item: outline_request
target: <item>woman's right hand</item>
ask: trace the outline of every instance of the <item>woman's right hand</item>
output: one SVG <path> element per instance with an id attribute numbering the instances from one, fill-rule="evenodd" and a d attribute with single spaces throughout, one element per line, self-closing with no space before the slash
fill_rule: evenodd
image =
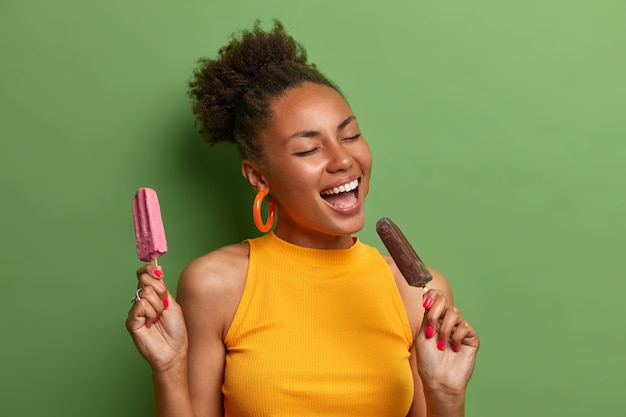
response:
<path id="1" fill-rule="evenodd" d="M 139 296 L 140 300 L 134 302 L 126 321 L 126 326 L 139 352 L 148 362 L 154 370 L 165 370 L 187 360 L 188 339 L 182 309 L 168 290 L 163 280 L 163 274 L 161 268 L 150 263 L 137 270 Z"/>

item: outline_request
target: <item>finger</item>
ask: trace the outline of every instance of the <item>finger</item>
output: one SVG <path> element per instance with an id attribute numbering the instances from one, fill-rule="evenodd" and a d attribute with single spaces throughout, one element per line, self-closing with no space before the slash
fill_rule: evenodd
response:
<path id="1" fill-rule="evenodd" d="M 453 332 L 463 320 L 461 313 L 457 307 L 453 305 L 447 305 L 440 319 L 440 324 L 438 334 L 438 347 L 441 351 L 450 339 Z"/>
<path id="2" fill-rule="evenodd" d="M 159 317 L 165 309 L 169 307 L 171 295 L 166 287 L 162 292 L 158 290 L 153 286 L 149 285 L 142 288 L 140 293 L 140 297 L 141 301 L 147 301 L 156 312 Z"/>
<path id="3" fill-rule="evenodd" d="M 422 326 L 424 332 L 427 338 L 432 338 L 439 328 L 440 318 L 445 311 L 447 304 L 446 298 L 440 290 L 429 289 L 423 296 L 423 306 L 425 310 Z"/>
<path id="4" fill-rule="evenodd" d="M 138 276 L 138 288 L 152 288 L 158 295 L 164 307 L 167 308 L 171 297 L 164 281 L 162 278 L 162 274 L 160 278 L 155 278 L 154 274 L 158 271 L 161 272 L 160 267 L 156 268 L 152 265 L 149 265 L 145 267 L 140 269 L 144 271 Z"/>
<path id="5" fill-rule="evenodd" d="M 478 336 L 476 332 L 470 323 L 463 319 L 459 324 L 454 330 L 451 336 L 450 341 L 452 349 L 457 352 L 461 349 L 463 345 L 470 346 L 475 348 L 479 348 L 480 342 Z"/>
<path id="6" fill-rule="evenodd" d="M 151 264 L 146 264 L 141 267 L 142 268 L 137 269 L 136 274 L 138 278 L 143 274 L 147 274 L 151 276 L 155 279 L 162 279 L 164 275 L 163 271 L 161 266 L 156 266 L 155 264 L 149 263 Z"/>
<path id="7" fill-rule="evenodd" d="M 139 301 L 134 302 L 133 306 L 130 311 L 126 323 L 127 330 L 132 334 L 136 332 L 145 326 L 148 328 L 157 320 L 158 314 L 149 301 L 142 297 Z"/>
<path id="8" fill-rule="evenodd" d="M 423 307 L 427 310 L 431 308 L 434 303 L 434 301 L 438 298 L 440 294 L 443 295 L 441 291 L 434 289 L 428 289 L 423 295 Z"/>

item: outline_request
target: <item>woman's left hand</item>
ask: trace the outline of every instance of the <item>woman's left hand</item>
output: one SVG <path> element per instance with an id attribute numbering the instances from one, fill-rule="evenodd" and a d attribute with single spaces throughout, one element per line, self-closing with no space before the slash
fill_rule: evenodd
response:
<path id="1" fill-rule="evenodd" d="M 476 357 L 480 344 L 479 338 L 471 324 L 464 320 L 458 308 L 448 302 L 444 294 L 438 290 L 431 289 L 423 295 L 423 304 L 425 311 L 421 328 L 416 338 L 416 345 L 418 369 L 421 379 L 427 389 L 449 395 L 464 395 L 466 387 L 473 372 Z"/>

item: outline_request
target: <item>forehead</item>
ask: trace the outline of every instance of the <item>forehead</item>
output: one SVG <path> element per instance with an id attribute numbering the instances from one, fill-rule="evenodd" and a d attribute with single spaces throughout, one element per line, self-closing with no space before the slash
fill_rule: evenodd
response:
<path id="1" fill-rule="evenodd" d="M 324 128 L 336 127 L 348 117 L 352 115 L 352 111 L 343 97 L 334 89 L 328 86 L 307 82 L 286 92 L 272 101 L 271 106 L 271 116 L 269 129 L 275 134 L 290 135 L 302 130 L 320 130 Z"/>

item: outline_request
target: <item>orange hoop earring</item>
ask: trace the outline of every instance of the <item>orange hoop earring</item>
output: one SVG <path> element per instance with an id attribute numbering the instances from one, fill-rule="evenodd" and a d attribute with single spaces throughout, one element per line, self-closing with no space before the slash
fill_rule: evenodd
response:
<path id="1" fill-rule="evenodd" d="M 263 223 L 261 213 L 262 201 L 269 193 L 265 190 L 260 190 L 257 194 L 254 201 L 253 210 L 253 216 L 254 222 L 256 226 L 259 231 L 265 233 L 271 230 L 274 224 L 276 210 L 275 203 L 272 199 L 268 201 L 268 206 L 269 212 L 267 222 Z"/>

